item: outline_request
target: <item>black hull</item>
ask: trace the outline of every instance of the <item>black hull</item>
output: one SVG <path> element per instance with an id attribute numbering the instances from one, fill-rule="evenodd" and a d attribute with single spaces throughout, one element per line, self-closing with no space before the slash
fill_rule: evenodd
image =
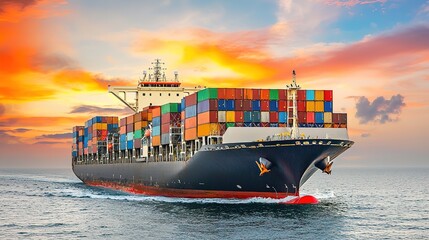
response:
<path id="1" fill-rule="evenodd" d="M 100 186 L 141 194 L 180 197 L 216 197 L 233 198 L 266 197 L 281 198 L 291 195 L 299 195 L 299 189 L 317 169 L 316 164 L 320 161 L 325 161 L 328 156 L 332 160 L 351 146 L 353 142 L 345 140 L 307 139 L 305 140 L 292 140 L 213 145 L 203 146 L 189 161 L 162 162 L 121 163 L 111 164 L 77 164 L 73 166 L 73 170 L 77 177 L 89 185 Z M 260 170 L 257 163 L 261 157 L 271 162 L 270 171 L 260 176 Z"/>

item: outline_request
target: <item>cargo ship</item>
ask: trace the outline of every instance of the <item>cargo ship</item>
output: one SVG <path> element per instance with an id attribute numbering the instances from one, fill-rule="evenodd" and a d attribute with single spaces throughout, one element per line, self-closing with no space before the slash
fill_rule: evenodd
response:
<path id="1" fill-rule="evenodd" d="M 281 199 L 285 199 L 285 203 L 316 203 L 317 199 L 300 196 L 300 187 L 317 171 L 330 174 L 334 159 L 354 144 L 348 139 L 347 126 L 347 113 L 333 113 L 333 90 L 302 90 L 296 82 L 295 70 L 292 75 L 292 83 L 282 89 L 228 88 L 182 87 L 176 71 L 172 80 L 167 80 L 161 61 L 156 58 L 150 73 L 144 72 L 136 87 L 107 86 L 109 91 L 135 113 L 120 119 L 115 116 L 97 116 L 86 121 L 84 126 L 73 127 L 72 167 L 76 176 L 87 185 L 104 187 L 136 194 L 188 198 L 237 198 L 241 199 L 259 197 Z"/>

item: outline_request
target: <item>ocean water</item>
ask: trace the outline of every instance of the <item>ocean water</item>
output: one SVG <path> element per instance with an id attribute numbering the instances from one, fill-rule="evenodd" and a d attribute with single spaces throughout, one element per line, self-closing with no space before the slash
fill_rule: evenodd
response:
<path id="1" fill-rule="evenodd" d="M 192 239 L 429 239 L 429 169 L 334 169 L 330 176 L 317 172 L 300 192 L 317 197 L 321 202 L 316 205 L 281 205 L 277 200 L 258 198 L 247 200 L 227 200 L 181 199 L 139 196 L 86 186 L 77 179 L 69 169 L 57 170 L 0 170 L 0 239 Z"/>

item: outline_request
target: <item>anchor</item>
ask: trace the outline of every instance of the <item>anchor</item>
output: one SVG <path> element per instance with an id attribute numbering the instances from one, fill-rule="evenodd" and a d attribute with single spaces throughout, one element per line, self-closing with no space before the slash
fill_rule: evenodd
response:
<path id="1" fill-rule="evenodd" d="M 269 169 L 271 166 L 272 165 L 270 161 L 264 158 L 260 157 L 259 159 L 259 163 L 258 161 L 255 161 L 255 162 L 257 165 L 260 171 L 259 177 L 260 176 L 261 176 L 265 174 L 266 173 L 270 172 L 271 170 Z"/>

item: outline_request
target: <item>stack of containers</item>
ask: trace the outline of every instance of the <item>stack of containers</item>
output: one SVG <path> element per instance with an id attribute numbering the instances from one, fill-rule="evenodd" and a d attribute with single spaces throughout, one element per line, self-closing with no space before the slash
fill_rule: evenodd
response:
<path id="1" fill-rule="evenodd" d="M 297 98 L 298 118 L 298 122 L 300 127 L 331 127 L 332 119 L 332 112 L 333 108 L 332 101 L 332 90 L 298 90 Z"/>
<path id="2" fill-rule="evenodd" d="M 120 133 L 119 142 L 119 148 L 121 151 L 126 150 L 127 140 L 127 118 L 125 117 L 126 118 L 121 118 L 119 124 L 119 135 Z"/>
<path id="3" fill-rule="evenodd" d="M 213 135 L 220 135 L 219 129 L 218 112 L 218 88 L 206 88 L 206 89 L 199 91 L 197 95 L 197 123 L 198 121 L 197 133 L 198 137 L 208 136 Z"/>
<path id="4" fill-rule="evenodd" d="M 184 133 L 184 137 L 186 141 L 190 140 L 194 140 L 197 139 L 197 93 L 196 93 L 189 95 L 184 98 L 185 109 L 184 112 L 184 128 L 185 132 Z"/>
<path id="5" fill-rule="evenodd" d="M 347 113 L 333 113 L 332 116 L 332 120 L 333 126 L 331 127 L 338 128 L 347 128 Z"/>
<path id="6" fill-rule="evenodd" d="M 168 103 L 161 106 L 161 144 L 164 145 L 169 144 L 171 140 L 177 140 L 175 139 L 170 139 L 170 134 L 177 133 L 181 133 L 179 132 L 173 132 L 172 127 L 176 128 L 180 127 L 181 121 L 181 104 L 179 103 Z M 172 142 L 174 144 L 178 142 Z"/>
<path id="7" fill-rule="evenodd" d="M 147 106 L 149 107 L 145 107 L 142 111 L 137 113 L 133 115 L 134 125 L 134 148 L 141 148 L 141 140 L 144 136 L 146 128 L 147 130 L 148 125 L 152 120 L 152 113 L 153 109 L 158 108 L 158 106 Z"/>
<path id="8" fill-rule="evenodd" d="M 72 144 L 72 157 L 82 156 L 83 154 L 83 138 L 84 138 L 83 134 L 84 126 L 76 126 L 74 127 L 73 128 L 73 132 L 72 137 L 73 135 Z"/>
<path id="9" fill-rule="evenodd" d="M 98 153 L 101 147 L 106 147 L 106 143 L 107 139 L 109 133 L 116 133 L 118 128 L 118 118 L 111 116 L 97 116 L 93 118 L 88 120 L 87 120 L 83 129 L 83 154 L 87 154 Z"/>
<path id="10" fill-rule="evenodd" d="M 152 138 L 152 145 L 155 146 L 159 146 L 161 143 L 161 108 L 157 107 L 159 108 L 156 108 L 152 109 L 152 130 L 151 134 Z"/>
<path id="11" fill-rule="evenodd" d="M 131 115 L 126 117 L 126 128 L 125 126 L 126 134 L 126 144 L 125 146 L 126 150 L 130 150 L 133 149 L 134 145 L 133 143 L 134 135 L 134 115 Z"/>

